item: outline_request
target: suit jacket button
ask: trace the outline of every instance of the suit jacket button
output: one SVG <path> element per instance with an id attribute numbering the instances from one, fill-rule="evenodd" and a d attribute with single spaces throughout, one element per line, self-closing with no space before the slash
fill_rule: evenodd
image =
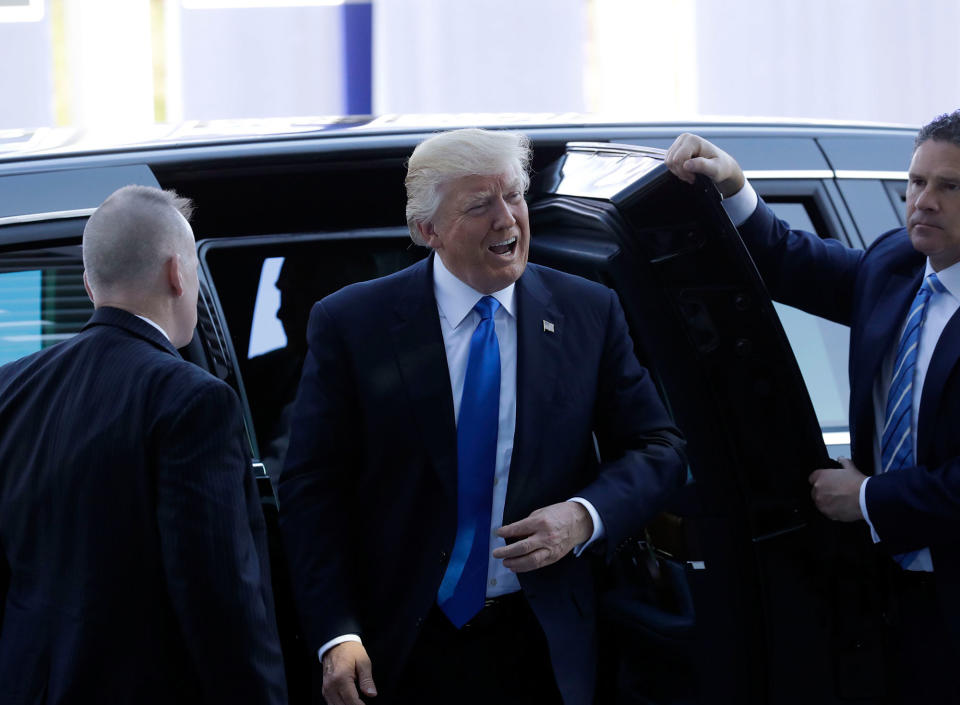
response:
<path id="1" fill-rule="evenodd" d="M 444 564 L 447 562 L 448 558 L 449 557 L 447 552 L 445 551 L 441 551 L 440 554 L 440 564 Z"/>

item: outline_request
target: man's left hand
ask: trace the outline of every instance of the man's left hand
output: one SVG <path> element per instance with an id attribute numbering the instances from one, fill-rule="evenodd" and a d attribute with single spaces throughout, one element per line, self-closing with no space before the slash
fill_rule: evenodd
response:
<path id="1" fill-rule="evenodd" d="M 838 458 L 842 468 L 829 468 L 816 470 L 808 477 L 812 487 L 811 495 L 818 509 L 828 518 L 839 521 L 850 522 L 863 519 L 859 501 L 860 487 L 866 478 L 848 458 Z"/>
<path id="2" fill-rule="evenodd" d="M 497 529 L 496 534 L 505 539 L 520 539 L 493 551 L 494 558 L 503 559 L 503 566 L 516 573 L 530 571 L 549 565 L 559 560 L 576 546 L 587 541 L 593 535 L 593 522 L 584 506 L 576 502 L 563 502 L 535 510 L 527 518 Z"/>

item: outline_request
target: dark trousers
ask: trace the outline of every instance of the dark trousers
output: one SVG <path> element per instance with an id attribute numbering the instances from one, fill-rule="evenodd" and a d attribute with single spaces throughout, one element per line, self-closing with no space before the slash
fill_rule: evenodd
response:
<path id="1" fill-rule="evenodd" d="M 543 632 L 522 593 L 518 592 L 493 600 L 476 616 L 458 631 L 435 605 L 426 619 L 399 681 L 396 694 L 388 700 L 393 705 L 407 705 L 437 703 L 456 703 L 460 705 L 563 705 L 556 685 Z"/>
<path id="2" fill-rule="evenodd" d="M 889 570 L 890 604 L 890 659 L 887 671 L 891 679 L 892 702 L 907 705 L 923 703 L 950 705 L 960 705 L 960 686 L 958 650 L 951 637 L 942 611 L 933 574 L 922 572 L 903 571 L 893 562 Z"/>

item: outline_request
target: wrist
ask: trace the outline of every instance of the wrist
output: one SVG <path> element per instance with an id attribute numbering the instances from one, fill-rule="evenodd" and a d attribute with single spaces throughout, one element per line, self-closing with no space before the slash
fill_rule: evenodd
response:
<path id="1" fill-rule="evenodd" d="M 745 186 L 745 177 L 742 171 L 738 169 L 736 173 L 731 177 L 718 183 L 717 187 L 720 193 L 723 198 L 728 198 L 738 193 Z"/>
<path id="2" fill-rule="evenodd" d="M 594 529 L 593 522 L 589 512 L 583 504 L 571 501 L 569 504 L 573 505 L 573 510 L 575 514 L 574 525 L 575 546 L 587 542 L 593 534 Z"/>

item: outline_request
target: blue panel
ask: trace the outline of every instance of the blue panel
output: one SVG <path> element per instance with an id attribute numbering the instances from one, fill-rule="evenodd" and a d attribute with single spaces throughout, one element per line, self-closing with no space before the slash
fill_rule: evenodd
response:
<path id="1" fill-rule="evenodd" d="M 41 270 L 0 273 L 0 364 L 4 364 L 41 349 Z"/>
<path id="2" fill-rule="evenodd" d="M 367 115 L 372 113 L 372 3 L 366 2 L 349 3 L 343 4 L 344 62 L 345 109 L 348 115 Z"/>
<path id="3" fill-rule="evenodd" d="M 145 165 L 126 166 L 76 169 L 14 175 L 0 177 L 0 217 L 96 208 L 115 190 L 129 184 L 133 184 L 160 187 L 151 170 Z"/>

